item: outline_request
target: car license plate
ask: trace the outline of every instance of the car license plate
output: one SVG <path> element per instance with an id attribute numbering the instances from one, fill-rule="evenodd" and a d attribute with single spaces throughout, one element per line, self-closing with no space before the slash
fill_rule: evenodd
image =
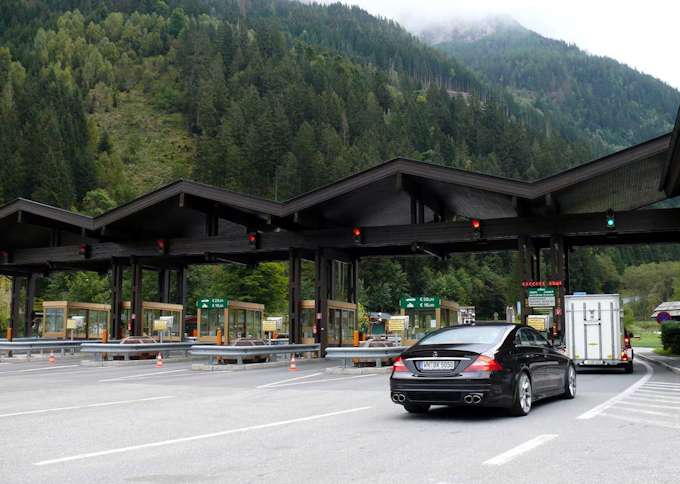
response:
<path id="1" fill-rule="evenodd" d="M 419 362 L 419 369 L 422 371 L 434 371 L 451 370 L 455 369 L 456 365 L 456 361 L 452 360 L 443 360 L 439 361 L 435 360 L 427 360 Z"/>

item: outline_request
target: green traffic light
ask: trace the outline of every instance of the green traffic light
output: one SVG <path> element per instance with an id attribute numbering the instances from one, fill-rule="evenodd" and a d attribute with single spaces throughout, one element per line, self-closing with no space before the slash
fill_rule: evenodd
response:
<path id="1" fill-rule="evenodd" d="M 607 226 L 611 228 L 615 226 L 615 222 L 614 219 L 610 218 L 608 218 L 607 222 Z"/>

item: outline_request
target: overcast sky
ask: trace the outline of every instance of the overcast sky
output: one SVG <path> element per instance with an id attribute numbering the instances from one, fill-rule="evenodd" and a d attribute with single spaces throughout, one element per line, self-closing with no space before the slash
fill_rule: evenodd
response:
<path id="1" fill-rule="evenodd" d="M 430 22 L 441 22 L 459 16 L 478 16 L 490 13 L 509 14 L 526 27 L 547 37 L 559 39 L 572 43 L 593 54 L 608 56 L 658 78 L 680 89 L 680 57 L 676 54 L 680 41 L 678 34 L 678 24 L 680 20 L 680 3 L 676 0 L 493 0 L 342 0 L 342 3 L 356 4 L 372 13 L 397 20 L 405 27 L 414 32 Z M 331 3 L 329 0 L 320 3 Z"/>

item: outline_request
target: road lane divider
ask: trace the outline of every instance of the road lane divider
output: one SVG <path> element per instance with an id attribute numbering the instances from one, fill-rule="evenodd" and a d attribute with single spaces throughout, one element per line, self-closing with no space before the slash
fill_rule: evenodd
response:
<path id="1" fill-rule="evenodd" d="M 639 389 L 651 379 L 653 375 L 653 368 L 647 363 L 641 360 L 637 361 L 644 366 L 647 372 L 641 378 L 617 395 L 578 416 L 577 419 L 585 420 L 593 418 L 601 414 L 606 410 Z"/>
<path id="2" fill-rule="evenodd" d="M 147 449 L 167 446 L 221 437 L 230 435 L 286 426 L 299 423 L 303 423 L 337 416 L 350 414 L 368 410 L 373 407 L 366 406 L 298 418 L 232 429 L 216 432 L 142 444 L 87 453 L 35 462 L 34 466 L 44 466 L 111 455 Z"/>
<path id="3" fill-rule="evenodd" d="M 176 373 L 181 372 L 188 371 L 188 369 L 184 368 L 186 369 L 181 369 L 171 370 L 159 372 L 157 371 L 149 373 L 136 374 L 110 378 L 99 380 L 100 383 L 105 382 L 121 381 L 130 380 L 137 378 L 143 378 L 153 376 L 162 376 L 168 374 Z"/>
<path id="4" fill-rule="evenodd" d="M 75 410 L 112 406 L 161 400 L 175 398 L 174 396 L 158 396 L 156 397 L 152 397 L 136 399 L 113 401 L 82 405 L 59 407 L 44 409 L 40 409 L 0 414 L 0 418 L 5 418 L 19 416 L 42 414 L 62 411 Z"/>
<path id="5" fill-rule="evenodd" d="M 266 388 L 289 382 L 296 381 L 303 379 L 312 378 L 310 377 L 318 376 L 322 374 L 321 372 L 317 372 L 312 374 L 291 378 L 286 379 L 275 382 L 270 383 L 257 386 L 256 388 L 260 389 L 262 388 Z"/>
<path id="6" fill-rule="evenodd" d="M 25 369 L 16 370 L 12 370 L 0 372 L 0 375 L 6 374 L 21 373 L 41 371 L 45 370 L 46 371 L 59 369 L 66 368 L 77 367 L 81 366 L 78 364 L 74 364 L 70 365 L 62 365 L 42 367 Z"/>
<path id="7" fill-rule="evenodd" d="M 558 434 L 544 434 L 536 437 L 505 452 L 483 462 L 483 465 L 492 466 L 499 466 L 507 463 L 523 454 L 528 452 L 558 437 Z"/>
<path id="8" fill-rule="evenodd" d="M 281 383 L 267 388 L 277 388 L 307 384 L 322 383 L 332 382 L 346 380 L 354 379 L 371 377 L 378 376 L 377 374 L 365 374 L 363 375 L 357 375 L 345 377 L 336 378 L 328 379 L 323 379 L 307 381 L 300 381 L 288 383 Z"/>

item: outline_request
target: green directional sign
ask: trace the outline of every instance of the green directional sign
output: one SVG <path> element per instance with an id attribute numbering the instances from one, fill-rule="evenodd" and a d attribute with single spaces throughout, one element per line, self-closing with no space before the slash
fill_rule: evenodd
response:
<path id="1" fill-rule="evenodd" d="M 400 307 L 403 309 L 437 309 L 441 307 L 441 301 L 440 297 L 429 297 L 422 296 L 418 297 L 402 297 L 400 300 Z"/>
<path id="2" fill-rule="evenodd" d="M 206 298 L 197 300 L 196 307 L 199 309 L 225 309 L 228 305 L 228 300 L 221 298 Z"/>
<path id="3" fill-rule="evenodd" d="M 528 289 L 528 307 L 554 307 L 556 304 L 556 289 L 553 287 L 537 287 Z"/>

